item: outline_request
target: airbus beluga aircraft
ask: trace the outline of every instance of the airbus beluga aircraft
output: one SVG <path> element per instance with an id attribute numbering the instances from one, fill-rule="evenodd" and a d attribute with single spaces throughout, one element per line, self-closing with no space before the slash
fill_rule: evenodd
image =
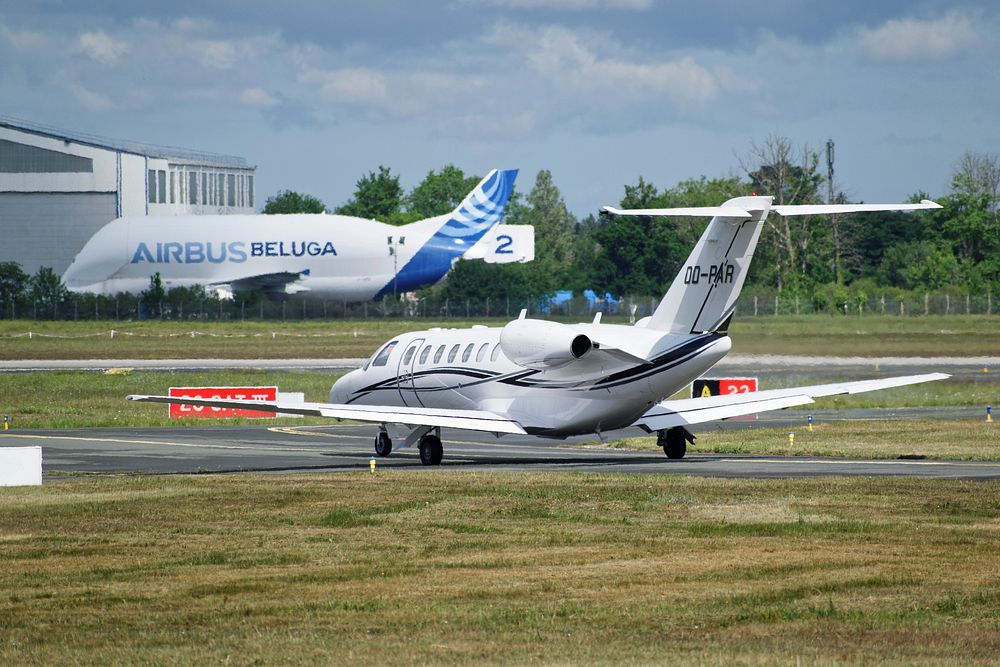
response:
<path id="1" fill-rule="evenodd" d="M 362 367 L 343 376 L 332 385 L 328 403 L 293 404 L 264 401 L 128 396 L 132 400 L 224 407 L 251 407 L 257 410 L 359 420 L 378 424 L 374 452 L 387 457 L 394 448 L 385 424 L 401 424 L 411 428 L 402 446 L 418 445 L 421 461 L 428 466 L 442 462 L 441 427 L 505 434 L 527 434 L 556 438 L 585 434 L 602 434 L 632 426 L 657 433 L 667 458 L 682 458 L 695 437 L 688 428 L 695 424 L 811 403 L 817 397 L 854 393 L 943 379 L 949 376 L 936 373 L 677 400 L 665 400 L 724 358 L 732 346 L 727 330 L 766 216 L 772 211 L 784 216 L 863 211 L 940 208 L 928 200 L 917 204 L 772 206 L 771 196 L 736 197 L 718 207 L 630 210 L 604 209 L 616 215 L 714 216 L 653 314 L 632 325 L 601 324 L 599 313 L 592 322 L 570 325 L 521 317 L 501 327 L 474 326 L 467 329 L 434 329 L 404 333 L 383 344 Z"/>
<path id="2" fill-rule="evenodd" d="M 121 292 L 138 293 L 148 288 L 151 275 L 159 273 L 166 288 L 202 285 L 230 298 L 236 290 L 260 289 L 270 296 L 295 295 L 352 302 L 367 301 L 432 285 L 442 279 L 460 257 L 502 263 L 534 259 L 534 239 L 531 225 L 500 225 L 518 170 L 492 170 L 452 213 L 396 227 L 374 220 L 330 214 L 248 215 L 203 215 L 120 218 L 105 225 L 86 243 L 62 277 L 69 290 L 112 295 Z"/>

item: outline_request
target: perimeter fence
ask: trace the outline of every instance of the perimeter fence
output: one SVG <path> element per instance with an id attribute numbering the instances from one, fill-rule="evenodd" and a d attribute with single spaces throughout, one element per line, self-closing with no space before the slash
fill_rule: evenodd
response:
<path id="1" fill-rule="evenodd" d="M 578 296 L 556 303 L 550 300 L 507 297 L 496 299 L 445 299 L 410 295 L 378 302 L 360 303 L 292 297 L 281 301 L 206 298 L 199 300 L 167 299 L 154 303 L 129 295 L 111 297 L 84 295 L 53 303 L 21 300 L 0 306 L 0 320 L 77 320 L 127 322 L 154 320 L 197 322 L 296 321 L 352 319 L 431 319 L 514 318 L 523 308 L 533 317 L 592 319 L 597 312 L 616 321 L 635 321 L 652 313 L 659 301 L 660 296 L 638 296 L 593 300 Z M 993 315 L 995 306 L 992 293 L 974 294 L 947 291 L 918 293 L 895 291 L 875 294 L 819 293 L 807 297 L 752 288 L 745 290 L 737 304 L 736 315 L 741 318 L 816 314 L 821 313 L 843 316 Z"/>

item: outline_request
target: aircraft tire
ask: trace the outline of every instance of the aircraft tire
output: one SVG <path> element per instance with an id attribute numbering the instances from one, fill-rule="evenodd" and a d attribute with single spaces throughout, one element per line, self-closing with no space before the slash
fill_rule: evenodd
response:
<path id="1" fill-rule="evenodd" d="M 684 457 L 686 453 L 686 438 L 683 429 L 679 428 L 672 428 L 658 433 L 658 442 L 662 447 L 667 458 L 672 459 L 680 459 Z"/>
<path id="2" fill-rule="evenodd" d="M 384 431 L 380 431 L 375 437 L 375 442 L 374 446 L 376 455 L 380 457 L 388 457 L 392 450 L 392 441 L 390 438 L 388 433 Z"/>
<path id="3" fill-rule="evenodd" d="M 422 464 L 427 465 L 440 465 L 443 458 L 443 447 L 440 439 L 436 436 L 428 434 L 422 437 L 419 443 L 419 453 Z"/>

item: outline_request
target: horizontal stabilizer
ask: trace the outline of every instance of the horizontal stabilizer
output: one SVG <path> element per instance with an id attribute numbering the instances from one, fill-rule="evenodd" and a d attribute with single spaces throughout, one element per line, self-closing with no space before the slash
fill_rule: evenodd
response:
<path id="1" fill-rule="evenodd" d="M 794 216 L 882 211 L 902 211 L 939 209 L 943 206 L 926 199 L 916 204 L 855 204 L 799 205 L 781 205 L 773 206 L 771 210 L 782 216 Z"/>
<path id="2" fill-rule="evenodd" d="M 263 401 L 240 399 L 215 399 L 145 395 L 128 395 L 126 400 L 226 408 L 248 409 L 260 411 L 353 420 L 376 423 L 395 423 L 411 425 L 454 428 L 495 433 L 525 434 L 524 429 L 515 421 L 491 412 L 474 410 L 440 410 L 425 408 L 314 403 L 298 403 L 279 401 Z"/>
<path id="3" fill-rule="evenodd" d="M 926 374 L 809 386 L 746 393 L 663 401 L 646 412 L 634 425 L 652 431 L 758 413 L 812 403 L 815 398 L 835 395 L 859 393 L 945 379 L 951 376 L 941 373 Z"/>
<path id="4" fill-rule="evenodd" d="M 613 215 L 630 216 L 672 216 L 695 217 L 721 217 L 745 219 L 752 217 L 747 210 L 733 206 L 701 207 L 665 208 L 657 209 L 620 209 L 609 206 L 603 206 L 602 211 Z"/>

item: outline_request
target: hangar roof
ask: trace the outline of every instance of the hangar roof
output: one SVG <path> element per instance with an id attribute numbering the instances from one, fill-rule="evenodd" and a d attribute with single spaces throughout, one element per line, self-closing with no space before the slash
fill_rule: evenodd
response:
<path id="1" fill-rule="evenodd" d="M 104 149 L 164 159 L 177 163 L 204 166 L 213 166 L 233 168 L 252 169 L 244 157 L 240 157 L 144 143 L 125 140 L 119 140 L 93 135 L 54 128 L 30 121 L 0 115 L 0 126 L 15 130 Z"/>

